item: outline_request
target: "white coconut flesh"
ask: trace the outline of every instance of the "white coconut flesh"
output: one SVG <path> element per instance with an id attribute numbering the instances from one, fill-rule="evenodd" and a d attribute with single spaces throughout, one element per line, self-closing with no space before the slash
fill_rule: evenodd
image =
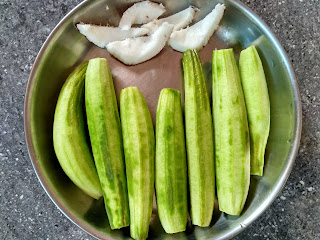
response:
<path id="1" fill-rule="evenodd" d="M 174 25 L 174 29 L 172 30 L 176 31 L 184 28 L 190 24 L 195 16 L 196 10 L 194 7 L 190 6 L 189 7 L 177 13 L 172 15 L 165 18 L 157 19 L 150 22 L 141 26 L 144 28 L 146 28 L 150 30 L 148 34 L 149 34 L 155 31 L 162 23 L 167 22 Z"/>
<path id="2" fill-rule="evenodd" d="M 165 45 L 173 29 L 173 25 L 165 22 L 152 34 L 150 36 L 133 38 L 129 38 L 122 41 L 117 41 L 109 43 L 106 47 L 110 54 L 111 54 L 122 62 L 128 65 L 133 65 L 141 63 L 150 59 L 157 55 L 161 51 Z"/>
<path id="3" fill-rule="evenodd" d="M 217 4 L 215 8 L 203 19 L 190 27 L 178 31 L 174 31 L 171 35 L 168 44 L 174 49 L 178 51 L 183 52 L 189 49 L 194 49 L 199 50 L 203 48 L 207 43 L 210 38 L 218 27 L 221 20 L 223 16 L 225 8 L 225 4 Z"/>
<path id="4" fill-rule="evenodd" d="M 101 48 L 105 48 L 108 43 L 115 41 L 123 40 L 130 37 L 135 37 L 142 36 L 148 33 L 149 30 L 145 28 L 131 28 L 128 30 L 122 30 L 121 28 L 113 27 L 84 24 L 80 23 L 76 25 L 80 33 L 84 35 L 88 40 Z"/>
<path id="5" fill-rule="evenodd" d="M 124 30 L 128 30 L 134 24 L 144 24 L 156 19 L 160 16 L 165 12 L 165 7 L 161 4 L 156 3 L 148 1 L 142 1 L 144 2 L 139 2 L 135 4 L 129 8 L 124 12 L 119 24 L 119 27 L 123 29 Z"/>

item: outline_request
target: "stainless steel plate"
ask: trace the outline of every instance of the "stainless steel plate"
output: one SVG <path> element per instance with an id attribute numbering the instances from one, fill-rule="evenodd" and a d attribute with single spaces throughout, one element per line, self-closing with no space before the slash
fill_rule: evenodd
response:
<path id="1" fill-rule="evenodd" d="M 183 92 L 181 70 L 181 60 L 182 54 L 169 48 L 163 49 L 158 56 L 147 62 L 134 66 L 127 66 L 110 56 L 107 51 L 96 47 L 79 34 L 74 25 L 78 22 L 117 25 L 124 10 L 135 1 L 92 0 L 83 2 L 68 14 L 55 28 L 43 46 L 35 62 L 29 79 L 25 101 L 25 130 L 28 147 L 34 168 L 43 187 L 57 207 L 74 223 L 95 237 L 103 239 L 118 239 L 129 238 L 129 229 L 111 231 L 105 213 L 102 199 L 95 201 L 86 195 L 75 186 L 63 172 L 56 158 L 53 147 L 52 136 L 53 116 L 59 92 L 65 80 L 75 67 L 85 60 L 95 57 L 104 57 L 108 59 L 112 71 L 118 98 L 121 89 L 130 86 L 138 86 L 146 99 L 154 120 L 157 100 L 160 90 L 165 87 L 175 88 Z M 225 239 L 236 235 L 263 213 L 276 197 L 285 183 L 290 173 L 299 144 L 301 128 L 301 105 L 297 83 L 290 62 L 278 41 L 265 24 L 250 10 L 238 1 L 230 0 L 221 1 L 197 0 L 186 0 L 180 1 L 162 1 L 167 10 L 166 16 L 185 8 L 191 4 L 201 9 L 195 21 L 202 18 L 211 11 L 218 2 L 225 3 L 227 8 L 220 27 L 204 49 L 200 53 L 204 68 L 209 91 L 211 92 L 211 61 L 212 51 L 216 48 L 234 48 L 237 55 L 239 51 L 253 44 L 257 47 L 262 59 L 265 70 L 271 103 L 271 130 L 266 153 L 265 171 L 263 177 L 252 177 L 249 194 L 242 216 L 234 217 L 220 213 L 216 208 L 212 223 L 208 228 L 193 227 L 189 222 L 186 233 L 171 235 L 165 234 L 158 219 L 155 206 L 152 217 L 149 236 L 156 239 L 168 238 Z"/>

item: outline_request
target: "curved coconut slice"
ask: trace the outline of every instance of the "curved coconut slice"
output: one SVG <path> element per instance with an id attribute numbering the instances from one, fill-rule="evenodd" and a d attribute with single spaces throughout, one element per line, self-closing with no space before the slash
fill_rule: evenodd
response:
<path id="1" fill-rule="evenodd" d="M 210 38 L 214 32 L 218 27 L 218 25 L 222 18 L 224 13 L 225 8 L 225 4 L 217 4 L 214 10 L 208 14 L 205 18 L 188 28 L 173 32 L 170 37 L 169 42 L 168 42 L 171 47 L 176 50 L 182 52 L 186 51 L 188 49 L 195 49 L 199 50 L 203 48 L 207 43 Z"/>
<path id="2" fill-rule="evenodd" d="M 150 59 L 158 54 L 162 49 L 165 45 L 173 29 L 173 25 L 165 22 L 150 36 L 134 38 L 129 38 L 125 40 L 112 42 L 107 45 L 107 49 L 111 54 L 122 62 L 128 65 L 133 65 L 141 63 Z"/>
<path id="3" fill-rule="evenodd" d="M 167 22 L 174 25 L 174 31 L 180 30 L 180 29 L 184 28 L 190 24 L 194 17 L 196 12 L 196 10 L 193 6 L 189 6 L 189 7 L 175 14 L 162 19 L 154 20 L 148 23 L 143 25 L 142 28 L 146 28 L 150 30 L 148 34 L 149 34 L 155 31 L 162 23 Z"/>
<path id="4" fill-rule="evenodd" d="M 127 30 L 134 24 L 144 24 L 149 22 L 157 18 L 165 12 L 165 9 L 163 5 L 148 1 L 144 1 L 135 4 L 129 8 L 124 12 L 119 24 L 119 27 L 123 29 L 123 30 Z"/>
<path id="5" fill-rule="evenodd" d="M 146 34 L 149 30 L 145 28 L 131 28 L 128 30 L 123 30 L 120 28 L 104 26 L 100 26 L 87 24 L 81 24 L 81 23 L 76 25 L 80 33 L 84 35 L 88 40 L 101 48 L 105 48 L 106 45 L 111 42 L 116 41 L 123 40 L 130 37 L 136 37 L 141 36 Z"/>

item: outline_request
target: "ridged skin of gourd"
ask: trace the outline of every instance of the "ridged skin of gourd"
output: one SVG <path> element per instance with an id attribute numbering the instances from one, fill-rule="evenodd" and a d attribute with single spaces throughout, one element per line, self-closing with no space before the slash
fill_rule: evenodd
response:
<path id="1" fill-rule="evenodd" d="M 246 108 L 239 73 L 234 54 L 232 49 L 226 49 L 222 50 L 215 50 L 213 53 L 212 67 L 213 89 L 213 116 L 214 122 L 216 177 L 217 194 L 220 210 L 231 215 L 240 215 L 243 209 L 247 197 L 250 181 L 250 147 L 249 132 Z"/>
<path id="2" fill-rule="evenodd" d="M 69 75 L 60 92 L 55 111 L 53 129 L 53 140 L 55 152 L 59 162 L 62 168 L 71 181 L 87 194 L 96 199 L 101 198 L 102 194 L 99 180 L 91 153 L 89 144 L 86 137 L 83 106 L 84 98 L 84 87 L 85 75 L 88 63 L 89 62 L 85 62 L 79 66 Z"/>
<path id="3" fill-rule="evenodd" d="M 262 63 L 259 54 L 254 46 L 251 46 L 241 52 L 239 62 L 239 67 L 241 79 L 246 105 L 248 117 L 249 129 L 250 134 L 251 172 L 252 175 L 256 175 L 263 176 L 264 159 L 265 151 L 269 134 L 270 124 L 270 104 L 266 79 Z"/>
<path id="4" fill-rule="evenodd" d="M 185 143 L 185 139 L 183 119 L 180 96 L 180 91 L 173 89 L 162 89 L 158 102 L 156 124 L 156 149 L 155 180 L 157 204 L 160 221 L 164 229 L 168 233 L 175 233 L 185 231 L 187 223 L 188 214 L 187 183 L 187 165 Z"/>
<path id="5" fill-rule="evenodd" d="M 186 142 L 188 164 L 189 186 L 191 206 L 191 219 L 193 224 L 203 227 L 209 226 L 213 214 L 215 194 L 214 150 L 212 118 L 212 114 L 203 71 L 199 56 L 196 50 L 187 50 L 183 55 L 182 64 L 183 62 L 185 100 L 185 120 Z"/>
<path id="6" fill-rule="evenodd" d="M 146 102 L 143 96 L 137 87 L 129 87 L 122 90 L 120 96 L 120 111 L 123 136 L 126 167 L 129 198 L 130 214 L 130 229 L 131 237 L 135 239 L 146 239 L 148 236 L 148 232 L 151 218 L 154 188 L 155 162 L 155 142 L 154 131 L 151 116 Z"/>
<path id="7" fill-rule="evenodd" d="M 85 86 L 85 101 L 90 139 L 95 162 L 104 197 L 105 207 L 108 217 L 111 229 L 118 229 L 129 225 L 129 207 L 124 158 L 122 137 L 120 121 L 116 97 L 111 73 L 106 59 L 102 58 L 96 58 L 89 61 L 86 77 Z"/>

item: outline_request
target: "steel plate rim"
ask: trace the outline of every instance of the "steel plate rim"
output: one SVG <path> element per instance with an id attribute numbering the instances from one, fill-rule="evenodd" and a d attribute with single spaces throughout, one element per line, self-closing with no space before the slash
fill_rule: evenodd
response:
<path id="1" fill-rule="evenodd" d="M 284 167 L 284 172 L 278 179 L 269 197 L 264 200 L 253 214 L 247 217 L 243 223 L 243 226 L 239 226 L 219 237 L 218 239 L 229 239 L 237 235 L 244 230 L 264 213 L 270 206 L 272 204 L 283 188 L 291 172 L 297 155 L 300 142 L 302 125 L 302 115 L 301 98 L 297 79 L 296 78 L 293 67 L 287 55 L 275 34 L 273 32 L 268 26 L 254 11 L 238 0 L 229 0 L 233 5 L 257 24 L 263 31 L 276 48 L 283 62 L 290 79 L 294 101 L 294 110 L 296 115 L 294 127 L 293 141 L 291 147 L 288 158 Z M 32 90 L 34 85 L 35 76 L 41 61 L 51 41 L 55 36 L 59 30 L 61 25 L 68 21 L 80 9 L 88 4 L 92 4 L 93 1 L 85 0 L 76 6 L 64 17 L 60 21 L 51 32 L 40 49 L 40 50 L 35 60 L 29 76 L 25 93 L 24 108 L 24 130 L 28 153 L 31 162 L 37 177 L 42 187 L 56 207 L 74 224 L 96 239 L 112 239 L 102 234 L 81 220 L 66 207 L 50 188 L 37 162 L 37 158 L 32 140 L 30 125 L 30 111 Z"/>

